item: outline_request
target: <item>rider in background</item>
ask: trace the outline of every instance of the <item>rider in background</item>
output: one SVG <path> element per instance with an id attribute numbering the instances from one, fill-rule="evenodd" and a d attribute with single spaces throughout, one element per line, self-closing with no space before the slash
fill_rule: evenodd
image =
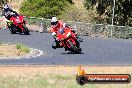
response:
<path id="1" fill-rule="evenodd" d="M 67 24 L 62 21 L 57 19 L 57 17 L 52 17 L 51 22 L 51 27 L 50 31 L 52 32 L 52 35 L 55 40 L 52 45 L 52 48 L 55 49 L 60 47 L 60 44 L 59 43 L 61 42 L 56 39 L 57 37 L 58 32 L 59 33 L 63 34 L 66 27 L 67 28 L 71 28 L 72 32 L 76 33 L 75 32 L 75 30 L 74 30 Z"/>
<path id="2" fill-rule="evenodd" d="M 12 15 L 13 12 L 14 14 L 18 15 L 18 13 L 10 8 L 10 7 L 6 2 L 3 6 L 2 13 L 2 15 L 4 19 L 7 23 L 7 24 L 11 21 L 9 21 Z M 7 26 L 9 26 L 8 24 Z"/>
<path id="3" fill-rule="evenodd" d="M 12 12 L 16 14 L 17 16 L 18 14 L 16 11 L 12 10 L 10 6 L 6 3 L 3 5 L 2 14 L 2 15 L 5 19 L 6 20 L 10 20 L 12 13 Z"/>

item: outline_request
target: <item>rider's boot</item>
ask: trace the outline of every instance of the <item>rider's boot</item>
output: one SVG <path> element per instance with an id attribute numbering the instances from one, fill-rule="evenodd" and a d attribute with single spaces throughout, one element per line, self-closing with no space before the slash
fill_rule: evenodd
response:
<path id="1" fill-rule="evenodd" d="M 56 42 L 54 41 L 52 45 L 52 48 L 55 49 L 56 49 Z"/>
<path id="2" fill-rule="evenodd" d="M 78 36 L 77 37 L 78 41 L 83 42 L 83 39 Z"/>
<path id="3" fill-rule="evenodd" d="M 63 46 L 61 42 L 60 41 L 56 41 L 56 48 L 62 48 Z"/>
<path id="4" fill-rule="evenodd" d="M 53 50 L 54 49 L 58 48 L 62 48 L 63 47 L 61 43 L 60 42 L 60 41 L 55 40 L 52 45 Z"/>

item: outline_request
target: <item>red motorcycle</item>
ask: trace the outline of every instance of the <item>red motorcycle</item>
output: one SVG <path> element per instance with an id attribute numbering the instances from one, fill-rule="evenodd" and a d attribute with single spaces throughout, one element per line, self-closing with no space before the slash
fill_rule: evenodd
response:
<path id="1" fill-rule="evenodd" d="M 23 33 L 27 35 L 29 34 L 29 31 L 27 27 L 26 26 L 24 18 L 22 15 L 19 15 L 13 14 L 10 19 L 10 22 L 12 23 L 7 23 L 8 26 L 10 31 L 11 31 L 11 34 L 15 34 L 16 32 Z"/>
<path id="2" fill-rule="evenodd" d="M 60 41 L 60 47 L 64 47 L 67 52 L 67 50 L 75 53 L 81 53 L 80 43 L 77 38 L 75 32 L 74 34 L 70 28 L 67 28 L 65 29 L 63 34 L 59 33 L 58 32 L 57 39 L 58 40 Z"/>

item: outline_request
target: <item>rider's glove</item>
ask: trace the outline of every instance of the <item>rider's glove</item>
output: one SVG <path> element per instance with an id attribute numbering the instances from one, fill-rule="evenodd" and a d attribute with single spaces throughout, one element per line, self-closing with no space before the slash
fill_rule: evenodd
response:
<path id="1" fill-rule="evenodd" d="M 9 20 L 7 20 L 5 21 L 10 23 L 12 21 Z"/>
<path id="2" fill-rule="evenodd" d="M 57 36 L 55 32 L 53 32 L 52 35 L 55 40 L 57 37 Z"/>

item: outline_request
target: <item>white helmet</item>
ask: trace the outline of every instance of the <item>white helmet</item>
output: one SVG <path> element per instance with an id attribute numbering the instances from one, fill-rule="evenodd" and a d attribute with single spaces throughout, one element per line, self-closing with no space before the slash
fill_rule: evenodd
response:
<path id="1" fill-rule="evenodd" d="M 3 5 L 3 10 L 4 12 L 8 12 L 10 9 L 9 5 L 8 4 L 4 4 L 6 5 Z"/>
<path id="2" fill-rule="evenodd" d="M 58 19 L 56 17 L 52 17 L 51 21 L 51 25 L 52 25 L 56 26 L 58 22 Z"/>
<path id="3" fill-rule="evenodd" d="M 8 4 L 4 4 L 6 5 L 3 5 L 3 9 L 9 9 L 10 8 Z"/>

